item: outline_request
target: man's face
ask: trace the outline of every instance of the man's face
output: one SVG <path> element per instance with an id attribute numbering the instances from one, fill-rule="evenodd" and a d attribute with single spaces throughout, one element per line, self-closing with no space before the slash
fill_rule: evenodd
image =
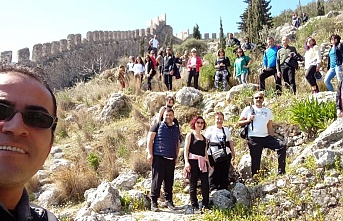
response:
<path id="1" fill-rule="evenodd" d="M 255 94 L 254 97 L 254 104 L 257 105 L 262 105 L 262 104 L 264 100 L 264 95 L 262 94 Z"/>
<path id="2" fill-rule="evenodd" d="M 165 111 L 164 114 L 164 121 L 167 123 L 172 123 L 174 118 L 174 113 L 171 111 Z"/>
<path id="3" fill-rule="evenodd" d="M 172 55 L 172 51 L 171 48 L 167 48 L 166 50 L 166 54 L 170 55 L 171 53 Z"/>
<path id="4" fill-rule="evenodd" d="M 275 43 L 274 39 L 270 39 L 272 38 L 268 39 L 267 38 L 267 43 L 269 47 L 273 47 Z"/>
<path id="5" fill-rule="evenodd" d="M 0 188 L 17 187 L 23 186 L 43 165 L 50 151 L 51 147 L 52 134 L 51 129 L 46 129 L 30 127 L 25 124 L 21 113 L 17 113 L 9 120 L 0 120 Z M 15 72 L 8 73 L 0 73 L 0 103 L 8 105 L 17 110 L 22 112 L 26 110 L 38 110 L 53 115 L 53 103 L 51 95 L 44 85 L 43 85 L 36 80 L 28 76 Z"/>

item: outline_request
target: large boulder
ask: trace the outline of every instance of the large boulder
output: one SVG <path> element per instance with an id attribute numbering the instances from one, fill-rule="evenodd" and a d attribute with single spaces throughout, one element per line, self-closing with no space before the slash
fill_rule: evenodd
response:
<path id="1" fill-rule="evenodd" d="M 183 87 L 183 88 L 179 90 L 176 94 L 176 101 L 182 105 L 184 106 L 193 107 L 202 101 L 203 97 L 202 91 L 199 90 L 192 87 Z"/>
<path id="2" fill-rule="evenodd" d="M 118 115 L 119 115 L 119 111 L 126 107 L 128 107 L 128 97 L 122 93 L 113 93 L 100 113 L 99 116 L 98 120 L 102 122 L 105 122 L 110 120 L 114 117 Z"/>
<path id="3" fill-rule="evenodd" d="M 252 202 L 252 198 L 249 190 L 244 184 L 240 183 L 236 183 L 235 187 L 232 190 L 232 194 L 234 198 L 235 196 L 236 201 L 241 204 L 245 206 L 246 207 L 250 207 Z"/>
<path id="4" fill-rule="evenodd" d="M 233 99 L 233 98 L 237 96 L 242 93 L 242 91 L 247 89 L 250 90 L 257 91 L 259 87 L 259 85 L 255 84 L 247 83 L 249 84 L 242 84 L 235 86 L 234 86 L 227 92 L 226 96 L 226 100 L 229 104 Z"/>
<path id="5" fill-rule="evenodd" d="M 306 147 L 298 157 L 292 162 L 291 166 L 295 166 L 299 164 L 314 153 L 316 150 L 321 149 L 328 149 L 333 150 L 340 151 L 343 144 L 343 118 L 338 118 L 337 120 L 332 123 L 329 127 L 320 134 L 310 146 Z"/>
<path id="6" fill-rule="evenodd" d="M 235 200 L 232 194 L 227 190 L 219 190 L 214 193 L 213 194 L 213 202 L 214 206 L 215 206 L 222 209 L 229 209 L 233 207 L 235 203 Z"/>
<path id="7" fill-rule="evenodd" d="M 135 184 L 137 179 L 138 179 L 138 174 L 134 172 L 130 171 L 128 172 L 122 173 L 115 179 L 111 182 L 111 186 L 112 185 L 116 188 L 124 190 L 128 190 L 132 189 Z"/>

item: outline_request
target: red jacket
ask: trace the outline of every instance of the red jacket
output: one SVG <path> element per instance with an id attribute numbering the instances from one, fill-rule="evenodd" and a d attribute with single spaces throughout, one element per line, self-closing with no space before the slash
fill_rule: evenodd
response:
<path id="1" fill-rule="evenodd" d="M 153 65 L 153 69 L 155 69 L 157 65 L 157 64 L 156 60 L 154 56 L 149 55 L 151 60 L 152 60 Z"/>
<path id="2" fill-rule="evenodd" d="M 202 67 L 202 61 L 200 57 L 196 56 L 196 72 L 199 72 L 200 71 L 200 67 Z M 192 57 L 188 59 L 187 65 L 188 71 L 191 71 L 192 67 L 191 66 L 191 61 Z"/>

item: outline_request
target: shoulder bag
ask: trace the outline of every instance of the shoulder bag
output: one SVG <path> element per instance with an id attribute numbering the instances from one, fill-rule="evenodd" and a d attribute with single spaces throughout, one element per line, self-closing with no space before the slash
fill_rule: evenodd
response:
<path id="1" fill-rule="evenodd" d="M 252 126 L 252 130 L 253 128 L 253 120 L 252 122 L 245 125 L 241 127 L 240 132 L 240 137 L 243 139 L 248 139 L 248 127 L 250 123 Z M 254 110 L 252 106 L 250 106 L 250 108 L 253 116 L 255 114 Z"/>

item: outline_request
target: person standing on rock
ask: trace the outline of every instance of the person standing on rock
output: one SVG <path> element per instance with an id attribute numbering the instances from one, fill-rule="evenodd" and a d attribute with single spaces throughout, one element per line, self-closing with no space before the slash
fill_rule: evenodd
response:
<path id="1" fill-rule="evenodd" d="M 147 138 L 147 147 L 148 153 L 147 158 L 152 167 L 151 199 L 152 203 L 151 206 L 151 210 L 156 212 L 159 211 L 157 199 L 160 197 L 160 190 L 163 181 L 164 183 L 164 192 L 166 201 L 166 206 L 172 210 L 176 210 L 173 201 L 173 190 L 174 174 L 176 159 L 178 155 L 180 144 L 179 136 L 180 132 L 179 127 L 173 122 L 174 116 L 174 112 L 171 108 L 167 108 L 164 113 L 164 121 L 159 122 L 153 125 L 150 129 Z"/>
<path id="2" fill-rule="evenodd" d="M 199 79 L 199 75 L 200 69 L 202 66 L 202 61 L 200 57 L 198 55 L 197 57 L 197 52 L 195 48 L 194 48 L 192 49 L 191 50 L 192 55 L 189 59 L 187 63 L 188 73 L 187 83 L 187 87 L 190 87 L 191 85 L 192 78 L 194 78 L 194 88 L 197 89 L 198 89 L 199 85 L 198 86 Z"/>
<path id="3" fill-rule="evenodd" d="M 318 45 L 316 45 L 316 41 L 313 37 L 308 37 L 306 40 L 305 45 L 304 47 L 306 51 L 304 56 L 305 62 L 305 68 L 306 72 L 305 73 L 305 77 L 309 84 L 311 85 L 312 89 L 312 93 L 315 93 L 314 94 L 319 92 L 319 89 L 315 75 L 320 70 L 321 60 L 321 54 L 320 49 Z"/>
<path id="4" fill-rule="evenodd" d="M 167 47 L 166 50 L 166 54 L 163 59 L 163 69 L 164 83 L 169 91 L 173 90 L 172 89 L 172 78 L 174 75 L 175 70 L 177 67 L 176 68 L 176 63 L 178 63 L 178 60 L 173 54 L 171 47 Z"/>
<path id="5" fill-rule="evenodd" d="M 208 152 L 208 156 L 210 164 L 214 170 L 212 174 L 210 174 L 209 179 L 210 191 L 214 191 L 228 188 L 228 178 L 229 170 L 231 163 L 231 159 L 235 159 L 235 152 L 231 135 L 230 130 L 226 127 L 223 126 L 224 118 L 224 114 L 221 112 L 216 112 L 214 116 L 215 124 L 206 129 L 205 136 L 207 140 L 209 145 Z M 219 155 L 224 156 L 220 158 L 215 158 Z"/>
<path id="6" fill-rule="evenodd" d="M 277 95 L 280 95 L 281 91 L 281 79 L 282 78 L 277 75 L 276 67 L 277 53 L 278 51 L 281 47 L 280 46 L 275 44 L 274 38 L 268 36 L 267 40 L 268 48 L 265 50 L 263 58 L 263 69 L 259 76 L 259 87 L 261 91 L 265 91 L 265 79 L 271 76 L 274 76 L 275 80 L 276 87 L 276 91 Z"/>
<path id="7" fill-rule="evenodd" d="M 185 164 L 184 170 L 190 173 L 190 197 L 191 205 L 194 210 L 199 210 L 199 205 L 197 197 L 197 187 L 198 179 L 202 180 L 201 181 L 202 205 L 204 208 L 208 207 L 209 201 L 209 189 L 208 170 L 209 164 L 208 155 L 206 149 L 206 139 L 201 133 L 206 127 L 205 120 L 200 116 L 195 116 L 190 123 L 192 131 L 186 135 L 184 152 Z"/>
<path id="8" fill-rule="evenodd" d="M 29 203 L 29 195 L 25 185 L 36 173 L 43 165 L 50 152 L 54 137 L 54 133 L 57 123 L 57 119 L 56 114 L 57 110 L 56 99 L 52 91 L 49 86 L 43 78 L 44 74 L 40 68 L 32 69 L 27 67 L 14 65 L 0 67 L 0 174 L 0 220 L 12 221 L 41 220 L 57 221 L 57 218 L 50 212 L 45 209 Z"/>
<path id="9" fill-rule="evenodd" d="M 331 35 L 330 40 L 332 45 L 329 51 L 328 62 L 328 70 L 326 75 L 325 76 L 324 82 L 326 86 L 329 91 L 334 91 L 334 89 L 331 83 L 331 80 L 337 75 L 338 82 L 343 80 L 342 72 L 343 68 L 343 44 L 341 43 L 340 42 L 341 38 L 339 35 L 333 34 L 335 35 Z"/>
<path id="10" fill-rule="evenodd" d="M 295 70 L 298 62 L 298 56 L 299 58 L 297 51 L 295 47 L 289 45 L 290 39 L 287 37 L 283 37 L 282 40 L 282 48 L 279 49 L 277 53 L 277 64 L 276 62 L 277 75 L 279 78 L 283 78 L 284 82 L 286 83 L 286 87 L 290 87 L 293 93 L 296 94 Z"/>
<path id="11" fill-rule="evenodd" d="M 278 174 L 285 174 L 286 156 L 286 148 L 281 146 L 279 141 L 274 137 L 274 132 L 272 124 L 273 116 L 271 110 L 267 108 L 262 106 L 264 99 L 264 93 L 261 91 L 254 93 L 254 105 L 250 106 L 244 108 L 241 114 L 238 122 L 239 126 L 243 126 L 249 124 L 248 129 L 248 146 L 250 151 L 251 161 L 251 168 L 252 176 L 258 173 L 260 169 L 261 157 L 263 148 L 267 147 L 272 150 L 277 151 L 278 157 Z"/>
<path id="12" fill-rule="evenodd" d="M 158 50 L 159 45 L 159 41 L 157 39 L 157 35 L 153 35 L 155 36 L 151 39 L 150 38 L 149 44 L 151 45 L 152 49 L 154 52 L 154 58 L 156 58 Z"/>

